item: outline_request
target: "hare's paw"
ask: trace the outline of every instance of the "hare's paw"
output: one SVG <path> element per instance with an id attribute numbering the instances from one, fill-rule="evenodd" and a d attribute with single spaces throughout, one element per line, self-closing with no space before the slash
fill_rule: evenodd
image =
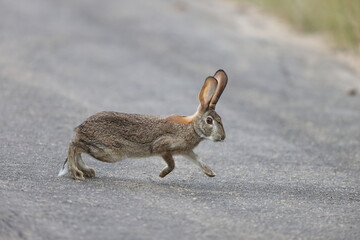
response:
<path id="1" fill-rule="evenodd" d="M 217 175 L 207 166 L 203 166 L 203 168 L 202 169 L 204 173 L 209 177 L 214 177 Z"/>
<path id="2" fill-rule="evenodd" d="M 96 176 L 94 169 L 90 168 L 86 168 L 88 169 L 82 169 L 82 171 L 85 177 L 90 178 L 92 178 Z"/>
<path id="3" fill-rule="evenodd" d="M 174 168 L 171 168 L 167 167 L 163 169 L 159 175 L 159 177 L 163 178 L 170 173 L 173 169 Z"/>
<path id="4" fill-rule="evenodd" d="M 71 169 L 70 174 L 71 177 L 75 180 L 85 180 L 84 175 L 84 173 L 78 169 Z"/>

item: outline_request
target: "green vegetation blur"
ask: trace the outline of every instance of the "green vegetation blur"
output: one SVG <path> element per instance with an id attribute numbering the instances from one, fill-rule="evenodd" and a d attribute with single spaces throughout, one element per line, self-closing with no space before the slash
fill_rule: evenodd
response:
<path id="1" fill-rule="evenodd" d="M 328 34 L 338 48 L 355 50 L 358 53 L 360 53 L 360 0 L 247 0 L 248 2 L 257 4 L 259 6 L 264 9 L 275 13 L 288 21 L 296 27 L 296 28 L 306 32 L 319 32 Z"/>

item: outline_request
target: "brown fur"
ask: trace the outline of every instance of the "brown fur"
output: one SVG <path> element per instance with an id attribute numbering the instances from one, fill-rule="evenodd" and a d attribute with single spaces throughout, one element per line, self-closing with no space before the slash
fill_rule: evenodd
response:
<path id="1" fill-rule="evenodd" d="M 213 77 L 207 78 L 199 95 L 200 105 L 197 112 L 192 116 L 186 116 L 172 115 L 167 117 L 163 117 L 135 114 L 120 113 L 116 112 L 101 112 L 89 117 L 75 129 L 75 135 L 69 146 L 67 162 L 67 168 L 69 173 L 72 178 L 81 180 L 85 177 L 94 177 L 95 173 L 93 169 L 87 167 L 81 158 L 81 153 L 86 153 L 99 160 L 105 162 L 115 162 L 127 158 L 133 158 L 146 157 L 155 155 L 162 156 L 168 166 L 160 173 L 159 177 L 164 177 L 174 169 L 175 165 L 173 155 L 181 154 L 187 157 L 195 163 L 202 169 L 204 173 L 211 177 L 215 176 L 211 169 L 192 151 L 203 139 L 208 138 L 214 141 L 222 141 L 225 137 L 225 132 L 220 117 L 209 105 L 212 98 L 218 99 L 221 95 L 215 96 L 216 91 L 221 94 L 223 89 L 218 89 L 217 79 Z M 213 124 L 207 124 L 208 118 L 213 119 Z"/>
<path id="2" fill-rule="evenodd" d="M 194 116 L 182 116 L 176 115 L 172 115 L 166 118 L 169 121 L 177 123 L 187 124 L 193 122 Z"/>

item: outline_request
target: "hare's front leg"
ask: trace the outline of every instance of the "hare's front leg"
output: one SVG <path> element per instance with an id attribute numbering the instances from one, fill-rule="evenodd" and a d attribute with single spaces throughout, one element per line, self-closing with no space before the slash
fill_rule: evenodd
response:
<path id="1" fill-rule="evenodd" d="M 175 167 L 175 163 L 171 154 L 172 153 L 167 153 L 162 156 L 165 161 L 166 162 L 168 166 L 162 170 L 162 171 L 159 175 L 159 177 L 163 178 L 172 171 Z"/>
<path id="2" fill-rule="evenodd" d="M 183 155 L 187 158 L 200 167 L 205 174 L 210 177 L 215 177 L 216 175 L 201 159 L 199 156 L 192 151 L 189 152 Z"/>

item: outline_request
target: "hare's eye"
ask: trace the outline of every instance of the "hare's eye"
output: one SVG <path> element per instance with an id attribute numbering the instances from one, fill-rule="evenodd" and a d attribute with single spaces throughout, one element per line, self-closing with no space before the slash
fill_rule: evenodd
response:
<path id="1" fill-rule="evenodd" d="M 212 116 L 211 118 L 210 116 L 206 118 L 206 123 L 208 124 L 212 124 L 213 122 Z"/>

